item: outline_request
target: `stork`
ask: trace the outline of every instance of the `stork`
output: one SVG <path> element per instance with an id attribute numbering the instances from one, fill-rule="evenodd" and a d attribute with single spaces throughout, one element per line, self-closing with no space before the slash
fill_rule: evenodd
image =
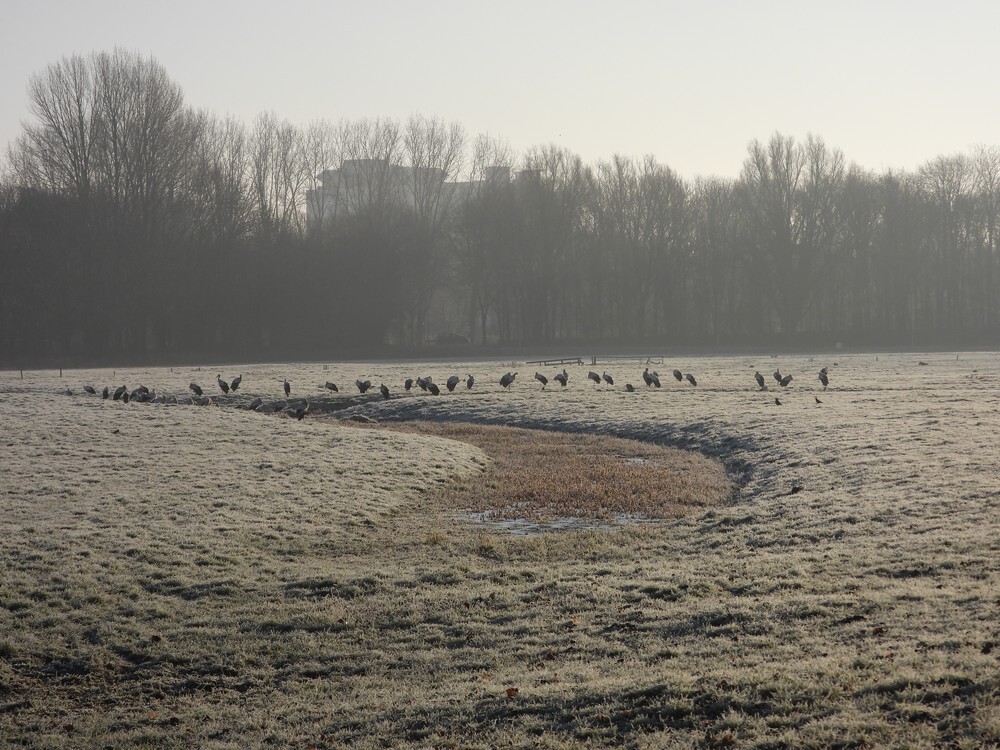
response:
<path id="1" fill-rule="evenodd" d="M 389 388 L 384 384 L 381 384 L 379 389 L 384 399 L 388 400 L 390 396 Z"/>
<path id="2" fill-rule="evenodd" d="M 85 385 L 84 388 L 85 392 L 92 395 L 96 395 L 96 389 L 91 385 Z"/>
<path id="3" fill-rule="evenodd" d="M 649 372 L 648 366 L 647 366 L 642 374 L 642 377 L 645 383 L 646 387 L 652 386 L 653 379 Z"/>
<path id="4" fill-rule="evenodd" d="M 370 380 L 360 381 L 362 380 L 356 380 L 356 385 L 360 393 L 364 394 L 371 388 L 372 384 Z"/>
<path id="5" fill-rule="evenodd" d="M 544 390 L 548 382 L 548 378 L 539 372 L 535 371 L 534 378 L 542 384 L 542 390 Z"/>
<path id="6" fill-rule="evenodd" d="M 449 392 L 453 392 L 455 388 L 458 384 L 460 380 L 459 376 L 455 375 L 450 376 L 446 382 L 446 386 Z"/>
<path id="7" fill-rule="evenodd" d="M 426 379 L 427 385 L 427 389 L 432 395 L 436 396 L 440 394 L 440 389 L 437 384 L 433 383 L 429 378 Z"/>
<path id="8" fill-rule="evenodd" d="M 819 372 L 818 377 L 819 380 L 823 386 L 825 391 L 829 384 L 829 379 L 825 368 Z"/>
<path id="9" fill-rule="evenodd" d="M 290 384 L 288 380 L 284 378 L 283 388 L 286 398 L 290 395 Z"/>
<path id="10" fill-rule="evenodd" d="M 693 386 L 697 386 L 697 381 L 694 376 L 690 373 L 688 373 L 683 377 Z"/>
<path id="11" fill-rule="evenodd" d="M 252 400 L 248 406 L 248 410 L 255 411 L 263 404 L 262 398 L 257 397 Z"/>
<path id="12" fill-rule="evenodd" d="M 225 380 L 221 379 L 221 373 L 217 375 L 217 382 L 219 387 L 224 394 L 228 394 L 230 390 L 230 386 Z"/>
<path id="13" fill-rule="evenodd" d="M 561 387 L 566 387 L 568 380 L 568 374 L 564 368 L 561 373 L 557 373 L 553 378 L 555 380 L 559 383 Z"/>
<path id="14" fill-rule="evenodd" d="M 412 378 L 407 378 L 404 382 L 404 388 L 407 392 L 411 390 L 413 383 L 414 382 Z"/>
<path id="15" fill-rule="evenodd" d="M 792 381 L 793 377 L 790 373 L 787 375 L 783 376 L 779 382 L 781 387 L 787 387 L 790 382 Z"/>
<path id="16" fill-rule="evenodd" d="M 754 377 L 761 391 L 765 389 L 765 383 L 764 376 L 758 371 L 756 371 Z"/>
<path id="17" fill-rule="evenodd" d="M 326 389 L 332 392 L 339 392 L 339 387 L 334 383 L 326 380 L 325 387 Z"/>
<path id="18" fill-rule="evenodd" d="M 517 373 L 512 373 L 508 371 L 505 375 L 500 378 L 500 384 L 503 388 L 507 389 L 513 383 Z"/>
<path id="19" fill-rule="evenodd" d="M 602 378 L 606 384 L 613 386 L 614 385 L 614 381 L 612 377 L 613 376 L 608 375 L 605 370 L 602 376 Z"/>
<path id="20" fill-rule="evenodd" d="M 595 372 L 589 370 L 587 377 L 595 383 L 595 385 L 600 385 L 601 381 L 601 377 Z"/>
<path id="21" fill-rule="evenodd" d="M 199 397 L 203 395 L 203 391 L 201 387 L 195 383 L 189 383 L 189 388 L 195 395 Z"/>
<path id="22" fill-rule="evenodd" d="M 681 371 L 677 369 L 674 369 L 672 373 L 675 378 L 678 382 L 682 382 L 684 378 Z"/>
<path id="23" fill-rule="evenodd" d="M 776 369 L 773 374 L 772 374 L 775 381 L 780 383 L 782 376 L 780 372 L 780 369 Z"/>
<path id="24" fill-rule="evenodd" d="M 234 378 L 230 387 L 232 392 L 236 392 L 240 385 L 242 381 L 242 376 L 241 374 Z"/>
<path id="25" fill-rule="evenodd" d="M 475 380 L 472 374 L 467 374 L 466 385 L 467 389 L 472 389 L 475 382 Z"/>
<path id="26" fill-rule="evenodd" d="M 631 383 L 626 383 L 625 386 L 626 391 L 630 393 L 634 392 L 635 388 L 634 387 Z"/>

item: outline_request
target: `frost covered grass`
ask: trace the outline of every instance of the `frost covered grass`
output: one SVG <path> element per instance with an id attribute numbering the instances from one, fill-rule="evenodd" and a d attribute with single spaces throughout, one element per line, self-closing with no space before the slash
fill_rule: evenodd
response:
<path id="1" fill-rule="evenodd" d="M 284 376 L 314 407 L 303 422 L 233 409 L 110 404 L 78 393 L 86 381 L 112 382 L 109 372 L 72 373 L 74 397 L 56 395 L 68 382 L 52 373 L 0 374 L 0 571 L 0 736 L 8 745 L 40 747 L 707 747 L 985 747 L 1000 743 L 1000 356 L 989 354 L 679 359 L 659 367 L 664 388 L 630 394 L 585 383 L 586 368 L 572 368 L 569 388 L 541 391 L 521 373 L 509 392 L 496 385 L 508 363 L 295 365 L 246 368 L 243 388 L 223 404 L 242 405 L 255 395 L 277 400 Z M 465 422 L 556 430 L 583 446 L 592 434 L 697 450 L 723 460 L 738 489 L 728 501 L 660 524 L 516 536 L 501 524 L 458 519 L 446 493 L 494 470 L 490 449 L 431 435 L 347 428 L 332 418 L 364 416 L 383 424 L 398 421 Z M 442 384 L 451 373 L 477 375 L 476 387 L 435 396 L 401 393 L 403 378 L 429 374 Z M 183 393 L 192 371 L 115 373 L 118 380 Z M 323 382 L 360 379 L 389 384 L 394 398 L 322 393 Z M 758 392 L 751 375 L 775 369 L 796 375 L 789 389 Z M 640 383 L 641 361 L 604 366 L 619 380 Z M 663 377 L 673 366 L 697 376 L 698 388 Z M 829 366 L 832 387 L 823 393 L 814 371 Z"/>

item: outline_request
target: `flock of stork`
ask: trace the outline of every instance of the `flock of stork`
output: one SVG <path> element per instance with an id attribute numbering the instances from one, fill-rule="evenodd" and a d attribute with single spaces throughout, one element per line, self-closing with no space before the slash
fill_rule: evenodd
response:
<path id="1" fill-rule="evenodd" d="M 131 390 L 122 384 L 113 391 L 106 386 L 101 393 L 102 398 L 117 401 L 147 403 L 179 403 L 176 396 L 157 394 L 143 385 Z M 254 398 L 245 408 L 254 411 L 283 411 L 301 421 L 310 409 L 309 399 L 304 397 L 291 405 L 288 400 L 291 395 L 291 383 L 285 378 L 282 387 L 286 400 L 273 402 L 266 407 L 261 397 Z M 415 386 L 437 397 L 441 392 L 441 387 L 428 376 L 405 379 L 403 389 L 408 392 Z M 189 403 L 204 406 L 212 404 L 212 399 L 198 383 L 191 382 L 189 388 L 193 395 Z M 234 393 L 240 388 L 243 378 L 239 375 L 230 381 L 223 379 L 220 372 L 217 376 L 217 384 L 223 395 Z M 596 388 L 603 383 L 607 387 L 615 387 L 614 378 L 605 371 L 602 375 L 590 370 L 586 376 Z M 661 388 L 660 375 L 646 367 L 641 376 L 647 388 Z M 694 375 L 674 369 L 671 374 L 678 383 L 686 381 L 692 386 L 699 385 Z M 772 376 L 779 387 L 787 388 L 794 378 L 791 374 L 782 375 L 777 368 Z M 518 373 L 508 371 L 498 381 L 505 391 L 513 385 Z M 564 388 L 568 386 L 570 375 L 564 368 L 550 378 Z M 457 375 L 451 375 L 443 386 L 450 392 L 454 391 L 463 380 Z M 372 380 L 358 380 L 354 383 L 360 394 L 364 395 L 373 387 Z M 825 391 L 830 384 L 828 368 L 823 366 L 817 376 Z M 768 390 L 765 377 L 757 370 L 753 376 L 761 392 Z M 533 378 L 541 384 L 541 390 L 545 390 L 551 379 L 536 371 Z M 466 390 L 471 390 L 476 382 L 473 374 L 468 374 L 464 380 Z M 378 389 L 384 399 L 391 398 L 390 389 L 383 382 Z M 340 393 L 337 384 L 327 381 L 324 386 L 327 391 Z M 96 387 L 85 384 L 84 389 L 88 394 L 97 395 Z M 636 392 L 636 387 L 629 381 L 624 387 L 628 393 Z M 775 396 L 774 404 L 781 407 L 782 401 Z M 66 390 L 65 395 L 72 395 L 72 391 Z M 824 403 L 815 397 L 816 404 Z"/>

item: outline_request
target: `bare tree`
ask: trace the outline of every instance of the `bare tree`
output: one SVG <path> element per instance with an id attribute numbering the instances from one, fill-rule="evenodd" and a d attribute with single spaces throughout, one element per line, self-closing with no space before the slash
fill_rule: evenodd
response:
<path id="1" fill-rule="evenodd" d="M 266 239 L 302 232 L 305 219 L 303 212 L 308 171 L 304 166 L 302 142 L 298 129 L 287 122 L 281 122 L 272 111 L 258 115 L 250 136 L 250 158 L 251 180 L 258 226 Z"/>
<path id="2" fill-rule="evenodd" d="M 427 335 L 427 320 L 436 288 L 445 286 L 449 279 L 447 265 L 451 258 L 452 236 L 449 231 L 454 220 L 456 207 L 467 198 L 466 191 L 454 181 L 464 166 L 466 139 L 464 129 L 458 123 L 446 124 L 438 118 L 426 118 L 415 115 L 408 120 L 402 136 L 403 153 L 407 163 L 406 180 L 402 186 L 405 206 L 412 213 L 413 225 L 406 238 L 403 261 L 408 264 L 405 311 L 404 338 L 419 344 Z"/>
<path id="3" fill-rule="evenodd" d="M 307 229 L 314 237 L 335 224 L 337 207 L 336 200 L 332 200 L 324 188 L 326 179 L 331 179 L 332 172 L 340 166 L 342 142 L 337 130 L 332 124 L 325 120 L 317 120 L 309 124 L 303 135 L 302 152 L 302 167 L 305 173 Z"/>
<path id="4" fill-rule="evenodd" d="M 459 214 L 455 248 L 459 279 L 466 285 L 469 296 L 468 331 L 473 335 L 478 325 L 480 342 L 487 343 L 489 316 L 496 304 L 498 271 L 497 263 L 509 226 L 505 209 L 511 202 L 511 189 L 510 176 L 517 157 L 507 142 L 484 134 L 477 137 L 473 143 L 468 175 L 468 186 L 465 199 L 459 202 Z"/>
<path id="5" fill-rule="evenodd" d="M 74 55 L 47 67 L 45 71 L 32 76 L 28 84 L 29 110 L 35 119 L 34 123 L 26 124 L 22 135 L 14 147 L 20 153 L 11 159 L 19 181 L 57 192 L 69 191 L 85 202 L 89 197 L 93 182 L 93 154 L 102 123 L 97 98 L 92 67 L 84 56 Z"/>
<path id="6" fill-rule="evenodd" d="M 803 151 L 795 143 L 794 139 L 776 133 L 765 146 L 755 139 L 750 144 L 741 177 L 748 215 L 751 221 L 757 266 L 756 280 L 760 291 L 769 287 L 767 297 L 784 331 L 792 331 L 800 320 L 809 294 L 808 264 L 812 259 L 800 253 L 799 234 L 801 227 L 796 221 L 796 195 L 802 182 L 805 159 Z"/>
<path id="7" fill-rule="evenodd" d="M 400 126 L 395 120 L 381 118 L 373 120 L 366 119 L 343 123 L 339 131 L 341 153 L 343 157 L 338 184 L 333 186 L 337 203 L 342 203 L 350 215 L 366 217 L 377 223 L 383 220 L 399 205 L 401 182 L 396 171 L 401 151 Z"/>

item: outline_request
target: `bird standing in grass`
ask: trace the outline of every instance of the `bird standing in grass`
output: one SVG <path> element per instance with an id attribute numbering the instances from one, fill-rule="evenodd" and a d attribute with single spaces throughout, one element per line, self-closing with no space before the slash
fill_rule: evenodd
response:
<path id="1" fill-rule="evenodd" d="M 433 383 L 430 378 L 427 378 L 425 382 L 426 382 L 426 388 L 432 395 L 436 396 L 440 394 L 440 389 L 437 384 Z"/>
<path id="2" fill-rule="evenodd" d="M 595 383 L 595 385 L 600 385 L 601 381 L 601 377 L 595 372 L 589 370 L 587 377 Z"/>
<path id="3" fill-rule="evenodd" d="M 630 393 L 634 392 L 635 389 L 632 383 L 626 383 L 625 386 L 626 391 Z"/>
<path id="4" fill-rule="evenodd" d="M 765 389 L 765 381 L 763 375 L 758 371 L 756 371 L 754 377 L 761 391 Z"/>
<path id="5" fill-rule="evenodd" d="M 446 386 L 449 392 L 453 392 L 457 386 L 460 381 L 459 376 L 455 375 L 451 375 L 446 382 Z"/>
<path id="6" fill-rule="evenodd" d="M 782 376 L 780 372 L 780 369 L 776 369 L 772 375 L 775 381 L 779 383 L 781 382 L 782 378 Z"/>
<path id="7" fill-rule="evenodd" d="M 472 374 L 467 374 L 466 385 L 467 389 L 472 389 L 474 385 L 475 380 Z"/>
<path id="8" fill-rule="evenodd" d="M 388 387 L 384 383 L 380 385 L 380 392 L 385 400 L 389 400 L 390 394 Z"/>
<path id="9" fill-rule="evenodd" d="M 782 405 L 782 402 L 778 399 L 780 398 L 775 397 L 775 400 L 774 398 L 775 405 L 780 406 Z"/>
<path id="10" fill-rule="evenodd" d="M 195 395 L 199 397 L 203 395 L 203 391 L 201 387 L 195 383 L 189 383 L 189 388 Z"/>
<path id="11" fill-rule="evenodd" d="M 91 385 L 85 385 L 84 388 L 85 392 L 92 395 L 96 395 L 96 389 Z"/>
<path id="12" fill-rule="evenodd" d="M 683 377 L 693 386 L 697 386 L 697 381 L 694 376 L 690 373 L 688 373 Z"/>
<path id="13" fill-rule="evenodd" d="M 780 386 L 784 388 L 788 386 L 788 384 L 792 381 L 793 377 L 790 373 L 787 375 L 783 376 L 779 382 Z"/>
<path id="14" fill-rule="evenodd" d="M 332 392 L 339 392 L 339 387 L 334 383 L 326 380 L 325 387 L 326 389 Z"/>
<path id="15" fill-rule="evenodd" d="M 109 389 L 106 385 L 102 392 L 102 399 L 107 400 L 109 397 Z"/>
<path id="16" fill-rule="evenodd" d="M 371 388 L 372 384 L 370 380 L 360 381 L 362 380 L 356 380 L 356 386 L 361 394 L 364 394 Z"/>
<path id="17" fill-rule="evenodd" d="M 500 384 L 503 388 L 507 389 L 513 383 L 517 373 L 512 373 L 508 371 L 505 375 L 500 378 Z"/>
<path id="18" fill-rule="evenodd" d="M 221 379 L 221 373 L 217 375 L 217 382 L 219 387 L 224 394 L 228 394 L 230 390 L 229 384 L 225 380 Z"/>
<path id="19" fill-rule="evenodd" d="M 818 378 L 825 390 L 829 384 L 829 380 L 827 372 L 827 368 L 824 368 L 819 371 Z"/>
<path id="20" fill-rule="evenodd" d="M 234 378 L 231 384 L 231 391 L 235 393 L 239 387 L 242 381 L 242 376 L 241 374 Z"/>
<path id="21" fill-rule="evenodd" d="M 560 384 L 561 387 L 566 387 L 568 382 L 568 374 L 564 368 L 563 371 L 554 375 L 553 379 Z"/>
<path id="22" fill-rule="evenodd" d="M 252 400 L 248 406 L 248 410 L 255 411 L 263 404 L 262 398 L 257 397 Z"/>
<path id="23" fill-rule="evenodd" d="M 404 382 L 404 390 L 408 392 L 409 391 L 410 391 L 414 382 L 412 378 L 407 378 Z"/>
<path id="24" fill-rule="evenodd" d="M 290 395 L 290 385 L 289 380 L 285 379 L 283 384 L 283 388 L 286 398 Z"/>
<path id="25" fill-rule="evenodd" d="M 307 399 L 304 399 L 302 404 L 296 409 L 294 415 L 298 421 L 301 421 L 308 412 L 309 410 L 309 403 Z"/>
<path id="26" fill-rule="evenodd" d="M 682 382 L 684 378 L 683 377 L 682 372 L 678 369 L 674 369 L 672 373 L 675 378 L 678 382 Z"/>
<path id="27" fill-rule="evenodd" d="M 613 377 L 609 375 L 605 371 L 602 376 L 603 381 L 609 385 L 613 386 L 614 382 Z"/>

